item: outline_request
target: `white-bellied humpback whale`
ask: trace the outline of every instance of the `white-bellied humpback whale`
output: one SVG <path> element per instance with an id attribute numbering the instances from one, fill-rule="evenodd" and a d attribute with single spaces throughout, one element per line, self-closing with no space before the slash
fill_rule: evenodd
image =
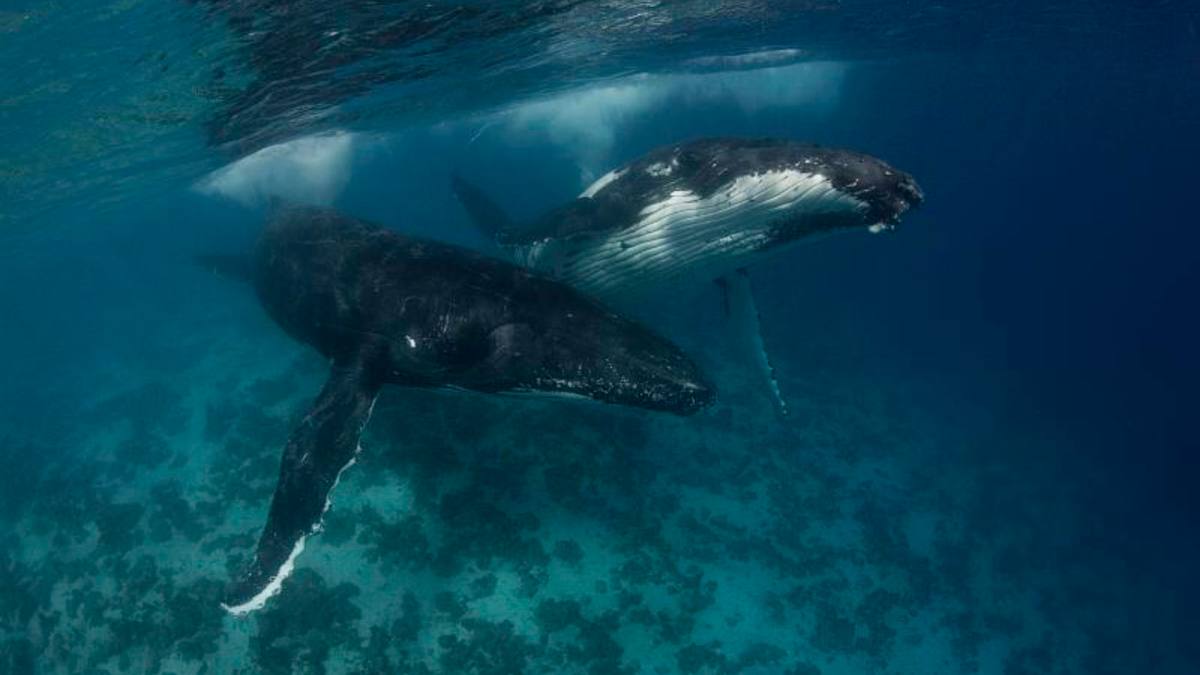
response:
<path id="1" fill-rule="evenodd" d="M 456 174 L 451 186 L 475 223 L 519 264 L 548 274 L 607 301 L 620 302 L 626 294 L 682 277 L 719 281 L 731 306 L 753 336 L 751 343 L 762 348 L 757 313 L 745 271 L 749 265 L 792 244 L 824 234 L 855 229 L 877 232 L 894 228 L 904 213 L 923 202 L 923 193 L 912 177 L 880 160 L 862 153 L 778 139 L 710 138 L 663 147 L 606 174 L 571 201 L 526 224 L 513 224 L 485 193 Z M 767 376 L 780 412 L 787 412 L 764 349 L 756 355 Z"/>
<path id="2" fill-rule="evenodd" d="M 448 386 L 488 393 L 504 392 L 566 394 L 605 402 L 687 415 L 711 403 L 714 393 L 698 369 L 676 346 L 639 324 L 620 316 L 581 292 L 520 267 L 445 244 L 409 238 L 327 209 L 286 207 L 269 222 L 252 257 L 242 265 L 223 264 L 226 271 L 251 278 L 266 312 L 291 336 L 314 347 L 332 363 L 329 379 L 284 448 L 279 477 L 265 526 L 250 564 L 228 593 L 224 606 L 235 615 L 258 609 L 276 592 L 329 506 L 329 497 L 341 473 L 353 463 L 377 394 L 384 384 L 424 387 Z"/>

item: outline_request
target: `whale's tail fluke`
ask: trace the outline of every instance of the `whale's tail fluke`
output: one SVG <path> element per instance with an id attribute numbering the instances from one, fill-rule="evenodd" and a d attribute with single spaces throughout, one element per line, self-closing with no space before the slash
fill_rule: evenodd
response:
<path id="1" fill-rule="evenodd" d="M 451 188 L 453 193 L 466 210 L 473 224 L 489 241 L 497 241 L 504 233 L 512 230 L 514 223 L 499 205 L 488 195 L 478 187 L 464 179 L 459 173 L 453 172 L 451 176 Z"/>

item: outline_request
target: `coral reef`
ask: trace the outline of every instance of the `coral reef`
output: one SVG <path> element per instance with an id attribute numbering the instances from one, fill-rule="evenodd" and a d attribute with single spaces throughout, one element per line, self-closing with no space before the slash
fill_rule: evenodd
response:
<path id="1" fill-rule="evenodd" d="M 897 399 L 838 382 L 794 383 L 793 392 L 820 391 L 800 418 L 779 424 L 750 397 L 730 396 L 712 413 L 681 421 L 603 407 L 396 389 L 381 396 L 356 466 L 344 476 L 331 508 L 279 596 L 251 618 L 231 619 L 218 607 L 224 585 L 250 555 L 277 475 L 279 450 L 316 390 L 326 364 L 286 351 L 248 377 L 231 370 L 185 398 L 179 386 L 153 377 L 99 400 L 54 438 L 77 452 L 5 439 L 0 445 L 0 522 L 0 671 L 7 673 L 407 673 L 424 675 L 547 672 L 588 675 L 654 673 L 819 675 L 824 672 L 918 673 L 921 654 L 938 654 L 938 672 L 1070 673 L 1147 672 L 1171 668 L 1138 650 L 1112 648 L 1147 625 L 1178 644 L 1181 664 L 1200 658 L 1185 632 L 1168 630 L 1166 622 L 1187 623 L 1162 600 L 1165 590 L 1089 533 L 1091 518 L 1070 502 L 1045 499 L 1070 484 L 1071 473 L 1056 469 L 1032 476 L 967 456 L 949 462 L 946 447 L 926 442 Z"/>

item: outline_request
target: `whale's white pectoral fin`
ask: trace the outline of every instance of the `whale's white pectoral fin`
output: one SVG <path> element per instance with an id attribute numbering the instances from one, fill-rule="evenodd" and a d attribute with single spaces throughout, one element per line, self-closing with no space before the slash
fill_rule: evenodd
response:
<path id="1" fill-rule="evenodd" d="M 265 525 L 252 560 L 228 593 L 223 606 L 231 614 L 242 615 L 262 608 L 270 598 L 280 592 L 282 583 L 294 568 L 295 561 L 304 549 L 306 538 L 318 530 L 323 516 L 330 506 L 330 496 L 344 470 L 353 464 L 360 448 L 359 439 L 370 416 L 379 387 L 367 377 L 360 364 L 335 364 L 328 380 L 312 407 L 292 434 L 283 452 L 279 478 Z"/>
<path id="2" fill-rule="evenodd" d="M 750 277 L 746 270 L 742 268 L 719 279 L 717 283 L 723 289 L 726 314 L 734 331 L 738 334 L 738 342 L 747 348 L 771 396 L 778 414 L 786 417 L 790 412 L 775 375 L 775 369 L 771 361 L 762 335 L 760 315 L 753 294 Z"/>

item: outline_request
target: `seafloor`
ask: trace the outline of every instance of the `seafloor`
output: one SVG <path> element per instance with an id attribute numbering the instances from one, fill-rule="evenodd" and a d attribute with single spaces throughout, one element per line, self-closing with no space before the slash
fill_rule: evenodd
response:
<path id="1" fill-rule="evenodd" d="M 0 430 L 0 609 L 0 671 L 7 673 L 785 673 L 797 675 L 856 673 L 1131 673 L 1189 648 L 1168 591 L 1113 545 L 1104 517 L 1083 497 L 1091 479 L 1084 467 L 1050 462 L 1052 437 L 1016 433 L 946 387 L 850 368 L 823 344 L 776 359 L 795 414 L 782 424 L 738 360 L 715 358 L 724 394 L 714 410 L 683 420 L 594 405 L 388 389 L 375 410 L 360 462 L 343 477 L 322 535 L 312 538 L 283 594 L 248 619 L 228 616 L 218 606 L 223 586 L 252 549 L 272 492 L 280 447 L 324 375 L 320 358 L 271 329 L 249 297 L 179 319 L 169 361 L 136 373 L 125 362 L 80 375 L 93 398 L 76 409 L 66 404 L 47 420 L 11 419 Z"/>

